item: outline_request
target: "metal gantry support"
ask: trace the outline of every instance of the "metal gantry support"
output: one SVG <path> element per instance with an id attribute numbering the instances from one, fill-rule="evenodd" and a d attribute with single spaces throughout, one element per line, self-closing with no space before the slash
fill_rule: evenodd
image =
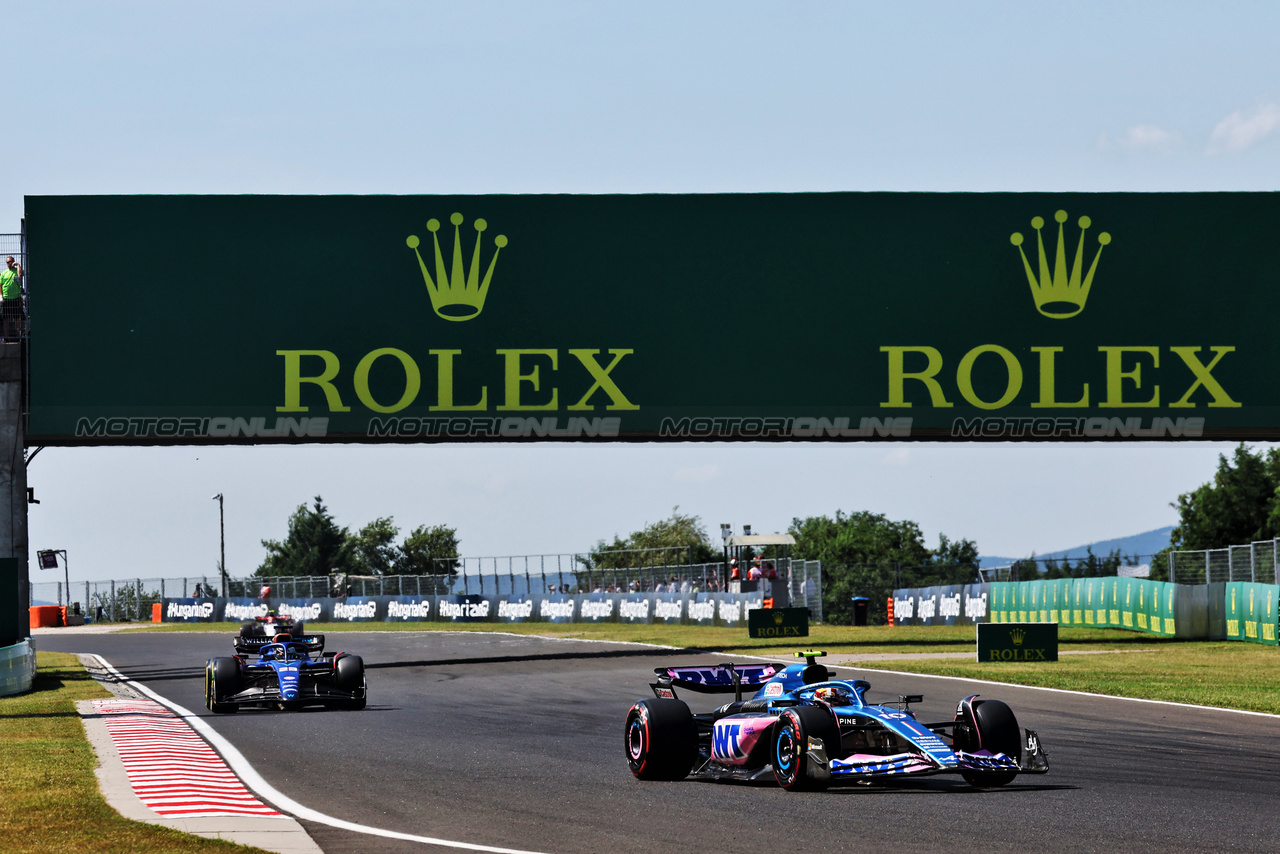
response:
<path id="1" fill-rule="evenodd" d="M 212 496 L 212 500 L 217 500 L 219 504 L 220 534 L 220 572 L 223 598 L 228 595 L 228 575 L 225 560 L 225 533 L 224 510 L 224 497 L 222 492 Z"/>

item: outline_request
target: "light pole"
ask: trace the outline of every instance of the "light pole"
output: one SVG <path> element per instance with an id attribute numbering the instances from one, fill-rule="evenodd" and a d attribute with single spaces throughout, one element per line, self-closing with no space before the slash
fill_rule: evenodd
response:
<path id="1" fill-rule="evenodd" d="M 228 595 L 227 590 L 228 578 L 225 563 L 225 527 L 223 507 L 223 502 L 224 498 L 222 492 L 212 496 L 212 500 L 217 500 L 219 504 L 220 530 L 220 568 L 222 595 L 224 598 Z"/>
<path id="2" fill-rule="evenodd" d="M 66 550 L 43 550 L 37 552 L 40 569 L 57 569 L 58 556 L 61 555 L 63 563 L 67 608 L 71 605 L 69 585 L 69 567 Z"/>

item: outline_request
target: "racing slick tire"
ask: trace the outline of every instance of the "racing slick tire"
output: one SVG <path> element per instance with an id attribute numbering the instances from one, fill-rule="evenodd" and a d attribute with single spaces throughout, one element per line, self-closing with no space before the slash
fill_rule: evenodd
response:
<path id="1" fill-rule="evenodd" d="M 992 753 L 1003 753 L 1016 761 L 1021 762 L 1021 738 L 1019 726 L 1014 714 L 1008 705 L 998 700 L 974 700 L 971 706 L 973 714 L 966 727 L 958 729 L 956 743 L 959 748 L 968 752 L 984 749 Z M 997 771 L 993 772 L 965 771 L 961 775 L 970 785 L 981 788 L 992 788 L 1006 785 L 1017 777 L 1017 771 Z"/>
<path id="2" fill-rule="evenodd" d="M 226 697 L 234 695 L 239 689 L 240 674 L 238 661 L 234 658 L 218 657 L 209 660 L 206 667 L 205 682 L 205 698 L 207 708 L 216 714 L 234 713 L 238 711 L 238 704 L 221 702 Z"/>
<path id="3" fill-rule="evenodd" d="M 360 710 L 366 707 L 366 684 L 364 667 L 362 657 L 358 655 L 342 654 L 335 661 L 334 685 L 337 690 L 354 694 L 359 693 L 358 697 L 334 702 L 331 707 L 349 710 Z"/>
<path id="4" fill-rule="evenodd" d="M 688 775 L 698 755 L 696 725 L 688 706 L 681 700 L 656 698 L 636 702 L 628 712 L 625 728 L 625 744 L 629 768 L 636 778 L 644 780 L 680 780 Z"/>
<path id="5" fill-rule="evenodd" d="M 362 656 L 348 654 L 339 656 L 335 662 L 334 684 L 338 691 L 353 693 L 361 689 L 365 679 L 365 673 Z"/>
<path id="6" fill-rule="evenodd" d="M 265 632 L 261 626 L 253 622 L 245 622 L 240 626 L 239 635 L 242 638 L 246 638 L 265 637 Z"/>
<path id="7" fill-rule="evenodd" d="M 818 778 L 813 775 L 807 748 L 809 738 L 817 738 L 823 742 L 828 758 L 833 757 L 840 744 L 840 734 L 835 718 L 826 708 L 815 706 L 795 706 L 784 710 L 775 727 L 772 737 L 771 760 L 775 779 L 782 788 L 789 791 L 809 791 L 825 789 L 829 779 Z"/>

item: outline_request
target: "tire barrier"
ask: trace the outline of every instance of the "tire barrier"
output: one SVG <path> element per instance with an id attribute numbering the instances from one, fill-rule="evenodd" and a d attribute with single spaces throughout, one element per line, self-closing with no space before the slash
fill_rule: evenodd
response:
<path id="1" fill-rule="evenodd" d="M 893 604 L 895 625 L 949 625 L 985 622 L 1056 623 L 1060 625 L 1126 629 L 1159 636 L 1189 639 L 1229 639 L 1277 646 L 1280 593 L 1279 585 L 1244 582 L 1230 582 L 1190 585 L 1123 577 L 1037 580 L 894 590 Z"/>
<path id="2" fill-rule="evenodd" d="M 31 689 L 36 669 L 36 651 L 28 639 L 16 644 L 0 648 L 0 696 L 8 696 L 23 693 Z"/>
<path id="3" fill-rule="evenodd" d="M 242 622 L 266 615 L 268 610 L 309 623 L 350 622 L 520 622 L 670 624 L 747 628 L 747 611 L 763 607 L 763 595 L 756 593 L 587 594 L 369 596 L 365 597 L 258 600 L 249 598 L 167 598 L 161 601 L 163 622 Z"/>

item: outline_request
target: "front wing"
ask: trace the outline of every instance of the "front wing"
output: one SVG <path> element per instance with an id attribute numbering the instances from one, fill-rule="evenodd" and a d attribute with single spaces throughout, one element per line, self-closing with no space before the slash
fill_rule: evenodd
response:
<path id="1" fill-rule="evenodd" d="M 1016 771 L 1020 774 L 1039 774 L 1049 772 L 1047 756 L 1036 731 L 1026 730 L 1021 762 L 1001 753 L 955 751 L 950 759 L 939 759 L 926 754 L 909 752 L 892 755 L 858 754 L 842 758 L 829 758 L 821 741 L 811 738 L 807 747 L 809 772 L 816 778 L 835 784 L 910 776 L 926 776 L 972 772 Z M 766 764 L 762 767 L 729 766 L 708 758 L 690 776 L 700 779 L 750 781 L 772 779 L 772 765 Z"/>
<path id="2" fill-rule="evenodd" d="M 334 684 L 331 667 L 325 665 L 310 672 L 304 670 L 299 676 L 297 697 L 286 700 L 281 692 L 278 674 L 270 667 L 246 666 L 242 671 L 243 683 L 240 690 L 232 695 L 222 698 L 221 702 L 243 707 L 274 707 L 284 702 L 290 706 L 321 705 L 332 702 L 361 699 L 365 697 L 365 685 L 354 691 L 342 691 Z"/>
<path id="3" fill-rule="evenodd" d="M 1021 762 L 1003 753 L 954 751 L 950 757 L 942 758 L 924 753 L 903 753 L 889 756 L 862 754 L 855 754 L 847 757 L 828 759 L 823 745 L 815 739 L 811 739 L 808 748 L 810 764 L 818 776 L 834 781 L 845 779 L 852 780 L 899 776 L 921 776 L 950 773 L 1014 771 L 1021 774 L 1032 773 L 1048 773 L 1047 755 L 1036 732 L 1026 729 Z"/>

